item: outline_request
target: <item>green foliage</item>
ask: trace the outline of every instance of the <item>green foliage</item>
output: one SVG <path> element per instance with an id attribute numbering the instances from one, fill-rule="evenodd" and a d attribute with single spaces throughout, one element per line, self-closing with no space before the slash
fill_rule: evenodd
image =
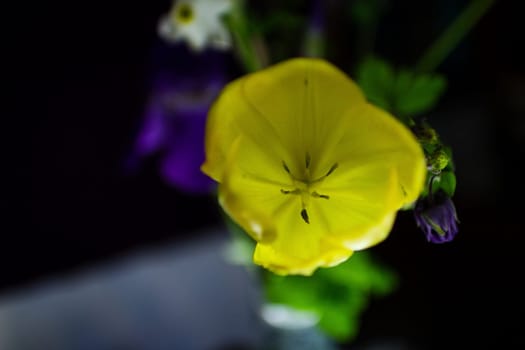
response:
<path id="1" fill-rule="evenodd" d="M 402 70 L 398 72 L 394 88 L 395 112 L 403 116 L 413 116 L 421 114 L 428 111 L 434 107 L 438 100 L 445 90 L 446 86 L 446 81 L 443 76 L 436 74 L 417 74 L 411 71 L 406 70 Z"/>
<path id="2" fill-rule="evenodd" d="M 256 71 L 261 68 L 260 60 L 255 51 L 251 42 L 252 33 L 250 27 L 250 23 L 246 17 L 246 10 L 243 2 L 240 1 L 233 4 L 235 5 L 230 13 L 225 16 L 224 20 L 229 29 L 232 34 L 234 41 L 237 55 L 244 66 L 244 69 L 248 72 Z"/>
<path id="3" fill-rule="evenodd" d="M 434 148 L 431 152 L 426 154 L 427 156 L 427 165 L 430 171 L 434 174 L 438 174 L 448 166 L 449 161 L 449 157 L 441 145 L 437 145 L 439 146 Z"/>
<path id="4" fill-rule="evenodd" d="M 251 34 L 252 43 L 254 38 L 262 38 L 264 42 L 262 45 L 268 56 L 266 60 L 268 65 L 278 62 L 296 55 L 300 48 L 300 44 L 305 35 L 305 30 L 307 27 L 307 19 L 302 9 L 305 6 L 304 1 L 294 0 L 289 0 L 285 1 L 263 1 L 259 2 L 251 1 L 246 1 L 246 22 L 248 29 Z"/>
<path id="5" fill-rule="evenodd" d="M 443 146 L 443 149 L 446 154 L 447 154 L 449 161 L 447 167 L 443 170 L 448 170 L 453 171 L 455 170 L 455 166 L 453 160 L 452 151 L 451 147 L 447 146 Z"/>
<path id="6" fill-rule="evenodd" d="M 370 26 L 374 25 L 385 10 L 387 0 L 355 0 L 351 2 L 350 15 L 353 21 L 360 26 Z"/>
<path id="7" fill-rule="evenodd" d="M 226 256 L 229 261 L 236 264 L 244 265 L 253 272 L 262 274 L 265 293 L 265 301 L 269 303 L 280 304 L 299 310 L 313 312 L 320 317 L 319 327 L 324 333 L 338 341 L 348 341 L 354 338 L 359 330 L 361 313 L 366 309 L 371 298 L 385 296 L 393 292 L 397 285 L 397 277 L 394 272 L 374 259 L 370 252 L 355 252 L 349 260 L 335 267 L 318 269 L 311 277 L 294 275 L 286 276 L 276 275 L 269 271 L 253 265 L 252 258 L 255 243 L 228 215 L 224 214 L 224 219 L 232 238 L 226 250 Z"/>
<path id="8" fill-rule="evenodd" d="M 441 190 L 447 194 L 451 198 L 454 194 L 456 186 L 456 178 L 454 172 L 450 171 L 444 171 L 434 178 L 432 186 L 432 192 L 435 193 L 439 190 Z"/>
<path id="9" fill-rule="evenodd" d="M 360 64 L 357 71 L 357 80 L 359 85 L 370 102 L 396 115 L 402 119 L 419 115 L 428 111 L 434 107 L 440 96 L 444 93 L 446 86 L 446 81 L 443 76 L 436 74 L 418 74 L 412 71 L 405 69 L 395 71 L 389 63 L 383 60 L 373 57 L 369 57 Z"/>
<path id="10" fill-rule="evenodd" d="M 359 66 L 357 72 L 357 82 L 369 101 L 373 104 L 386 110 L 392 111 L 392 94 L 394 89 L 395 79 L 395 74 L 391 66 L 386 61 L 371 57 L 364 60 Z"/>
<path id="11" fill-rule="evenodd" d="M 450 197 L 454 196 L 456 185 L 456 177 L 453 171 L 446 171 L 441 173 L 440 180 L 440 188 Z"/>
<path id="12" fill-rule="evenodd" d="M 433 195 L 434 194 L 440 191 L 444 192 L 449 198 L 452 198 L 455 192 L 456 186 L 456 178 L 455 173 L 451 170 L 445 170 L 437 174 L 428 174 L 426 183 L 427 183 L 421 196 L 424 197 L 428 196 L 431 187 Z M 432 180 L 432 186 L 429 185 Z"/>
<path id="13" fill-rule="evenodd" d="M 335 267 L 319 269 L 311 277 L 299 276 L 279 276 L 265 271 L 265 281 L 264 286 L 268 302 L 285 305 L 300 310 L 314 312 L 320 317 L 319 327 L 328 335 L 339 341 L 348 341 L 356 336 L 359 328 L 361 314 L 367 306 L 371 296 L 383 296 L 392 292 L 397 284 L 397 279 L 394 273 L 374 260 L 369 252 L 357 252 L 346 262 Z"/>

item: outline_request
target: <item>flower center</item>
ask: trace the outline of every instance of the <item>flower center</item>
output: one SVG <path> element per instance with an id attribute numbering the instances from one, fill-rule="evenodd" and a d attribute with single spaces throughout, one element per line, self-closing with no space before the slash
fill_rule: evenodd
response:
<path id="1" fill-rule="evenodd" d="M 181 3 L 178 7 L 175 15 L 178 22 L 184 24 L 190 23 L 193 19 L 194 17 L 194 13 L 193 9 L 191 5 L 186 3 Z"/>
<path id="2" fill-rule="evenodd" d="M 312 179 L 310 170 L 311 168 L 311 158 L 308 152 L 305 155 L 305 166 L 303 172 L 303 176 L 299 178 L 292 174 L 286 163 L 282 161 L 283 168 L 289 175 L 292 181 L 294 189 L 291 190 L 281 189 L 281 193 L 285 195 L 298 195 L 301 199 L 302 209 L 300 214 L 305 223 L 309 224 L 310 219 L 308 213 L 307 208 L 310 198 L 319 198 L 328 200 L 330 198 L 328 195 L 319 193 L 315 190 L 316 186 L 320 183 L 338 167 L 338 163 L 334 163 L 324 175 L 318 178 Z"/>

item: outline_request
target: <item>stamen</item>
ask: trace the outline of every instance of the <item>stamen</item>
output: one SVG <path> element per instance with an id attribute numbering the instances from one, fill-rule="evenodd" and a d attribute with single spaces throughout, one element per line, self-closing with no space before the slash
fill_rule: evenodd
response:
<path id="1" fill-rule="evenodd" d="M 292 190 L 293 191 L 281 189 L 281 193 L 284 194 L 299 194 L 302 192 L 298 189 Z"/>
<path id="2" fill-rule="evenodd" d="M 301 215 L 302 219 L 306 222 L 305 223 L 309 224 L 309 219 L 308 214 L 306 210 L 307 209 L 302 209 L 301 211 Z"/>
<path id="3" fill-rule="evenodd" d="M 308 169 L 310 166 L 311 158 L 309 154 L 310 153 L 306 153 L 305 158 L 306 169 Z"/>
<path id="4" fill-rule="evenodd" d="M 331 198 L 327 195 L 320 194 L 315 191 L 311 193 L 312 196 L 318 198 L 328 199 Z"/>
<path id="5" fill-rule="evenodd" d="M 282 161 L 282 164 L 285 171 L 289 174 L 290 174 L 290 171 L 288 167 L 284 161 Z"/>
<path id="6" fill-rule="evenodd" d="M 315 183 L 323 180 L 328 176 L 334 171 L 338 168 L 338 163 L 334 163 L 336 164 L 333 164 L 331 168 L 330 168 L 326 174 L 312 181 L 309 182 L 311 183 Z"/>
<path id="7" fill-rule="evenodd" d="M 325 177 L 330 175 L 338 166 L 338 163 L 336 163 L 333 165 L 332 166 L 326 174 Z"/>
<path id="8" fill-rule="evenodd" d="M 330 196 L 329 195 L 321 194 L 316 191 L 310 192 L 310 189 L 313 184 L 321 181 L 332 173 L 338 167 L 338 163 L 333 164 L 326 174 L 315 180 L 310 181 L 310 175 L 311 157 L 307 151 L 305 154 L 305 164 L 304 179 L 298 179 L 293 176 L 289 168 L 284 160 L 282 160 L 282 165 L 284 169 L 290 176 L 293 183 L 299 187 L 292 190 L 281 188 L 280 192 L 285 195 L 301 195 L 302 210 L 300 212 L 301 217 L 305 223 L 310 224 L 309 216 L 306 208 L 307 208 L 310 197 L 319 198 L 329 200 Z"/>

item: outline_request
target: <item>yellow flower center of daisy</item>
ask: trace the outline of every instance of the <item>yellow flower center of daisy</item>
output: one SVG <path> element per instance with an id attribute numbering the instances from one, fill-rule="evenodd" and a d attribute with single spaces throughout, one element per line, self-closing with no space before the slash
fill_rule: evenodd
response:
<path id="1" fill-rule="evenodd" d="M 305 159 L 305 166 L 301 177 L 297 177 L 292 173 L 287 165 L 283 160 L 282 164 L 284 169 L 289 175 L 292 181 L 293 189 L 281 189 L 281 193 L 287 195 L 298 195 L 301 199 L 302 209 L 300 214 L 305 223 L 309 224 L 309 217 L 307 209 L 308 204 L 311 197 L 329 200 L 329 195 L 318 193 L 315 188 L 338 167 L 337 163 L 331 166 L 329 170 L 322 176 L 318 178 L 312 178 L 311 171 L 311 156 L 306 152 Z"/>
<path id="2" fill-rule="evenodd" d="M 193 9 L 191 5 L 186 3 L 183 3 L 179 5 L 175 11 L 175 16 L 178 22 L 183 24 L 187 24 L 193 21 L 194 17 L 194 13 Z"/>

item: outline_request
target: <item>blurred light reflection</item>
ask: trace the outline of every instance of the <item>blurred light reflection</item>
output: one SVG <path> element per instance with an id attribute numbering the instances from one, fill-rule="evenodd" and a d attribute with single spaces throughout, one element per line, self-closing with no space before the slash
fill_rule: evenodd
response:
<path id="1" fill-rule="evenodd" d="M 257 340 L 260 323 L 255 311 L 258 307 L 259 294 L 248 274 L 242 267 L 229 264 L 223 259 L 221 246 L 226 243 L 227 235 L 221 231 L 208 234 L 199 234 L 203 239 L 183 246 L 163 248 L 123 258 L 110 264 L 51 281 L 45 281 L 16 293 L 0 297 L 0 350 L 70 350 L 131 349 L 135 350 L 178 349 L 191 350 L 214 349 L 229 343 L 254 344 Z"/>

